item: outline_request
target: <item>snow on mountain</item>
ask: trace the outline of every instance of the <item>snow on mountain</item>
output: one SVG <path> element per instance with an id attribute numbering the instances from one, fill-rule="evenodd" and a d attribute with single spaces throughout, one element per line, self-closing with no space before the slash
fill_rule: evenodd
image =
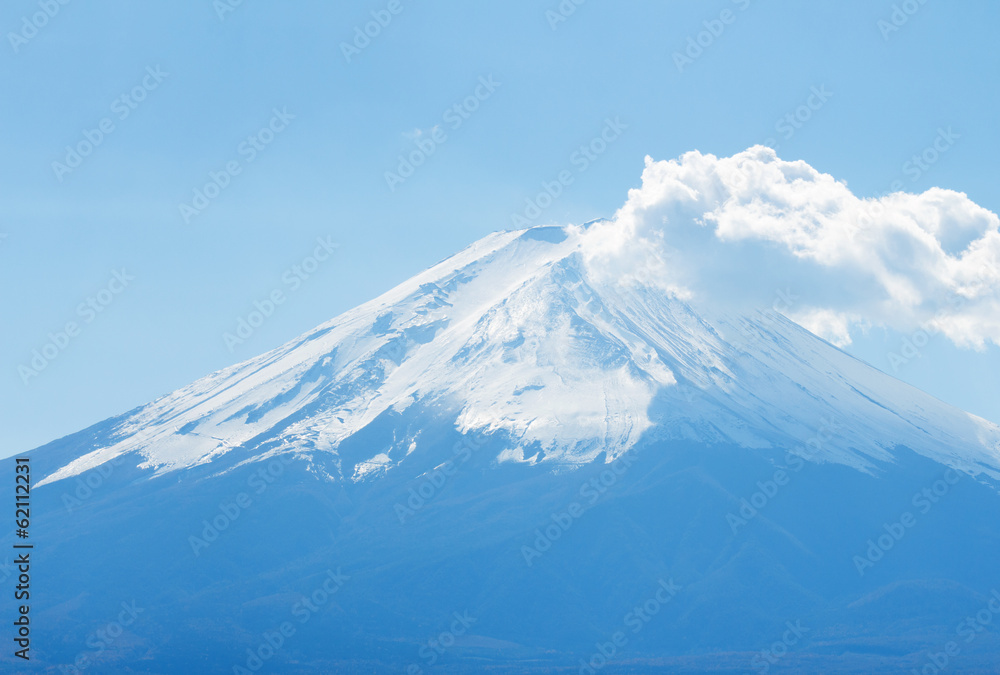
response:
<path id="1" fill-rule="evenodd" d="M 47 476 L 39 485 L 71 477 L 123 455 L 136 452 L 151 476 L 206 463 L 236 448 L 260 449 L 254 460 L 281 452 L 337 455 L 340 444 L 384 413 L 432 403 L 462 432 L 506 433 L 511 444 L 495 458 L 499 462 L 546 462 L 563 469 L 590 462 L 604 452 L 607 462 L 636 445 L 645 436 L 731 443 L 761 450 L 790 448 L 815 462 L 836 462 L 870 472 L 874 461 L 891 460 L 894 446 L 903 445 L 927 457 L 971 473 L 1000 478 L 1000 427 L 943 403 L 864 364 L 772 311 L 741 315 L 709 311 L 651 284 L 606 278 L 591 272 L 584 253 L 589 227 L 543 227 L 495 233 L 380 296 L 263 355 L 215 373 L 140 408 L 119 423 L 113 444 L 91 450 Z M 381 450 L 336 480 L 369 480 L 405 461 Z M 806 446 L 824 420 L 835 420 L 842 430 L 833 438 Z M 420 444 L 419 436 L 397 440 L 407 454 Z"/>

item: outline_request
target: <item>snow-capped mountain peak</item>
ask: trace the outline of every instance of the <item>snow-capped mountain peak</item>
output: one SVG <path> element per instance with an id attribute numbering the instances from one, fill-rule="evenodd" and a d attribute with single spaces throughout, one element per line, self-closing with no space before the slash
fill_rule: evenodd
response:
<path id="1" fill-rule="evenodd" d="M 93 448 L 46 477 L 41 484 L 67 478 L 126 454 L 137 453 L 140 467 L 155 475 L 208 462 L 239 447 L 257 458 L 283 451 L 311 456 L 328 452 L 341 474 L 330 479 L 366 480 L 392 469 L 421 445 L 415 435 L 401 432 L 393 450 L 373 449 L 371 459 L 347 467 L 336 461 L 340 444 L 389 411 L 404 416 L 429 409 L 459 431 L 506 435 L 507 447 L 495 457 L 497 462 L 547 462 L 564 468 L 618 456 L 649 436 L 730 443 L 761 450 L 792 450 L 814 461 L 837 462 L 869 471 L 873 460 L 889 460 L 897 444 L 963 470 L 1000 477 L 1000 428 L 940 402 L 856 360 L 773 311 L 742 316 L 713 313 L 654 285 L 593 273 L 584 253 L 588 227 L 538 227 L 492 234 L 380 296 L 263 355 L 215 373 L 140 408 L 117 425 L 112 444 Z M 819 426 L 835 417 L 842 432 L 815 442 Z"/>

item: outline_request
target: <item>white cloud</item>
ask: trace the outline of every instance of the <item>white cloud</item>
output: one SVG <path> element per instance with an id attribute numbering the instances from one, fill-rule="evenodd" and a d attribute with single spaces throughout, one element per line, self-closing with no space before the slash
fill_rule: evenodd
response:
<path id="1" fill-rule="evenodd" d="M 935 187 L 922 194 L 894 193 L 875 200 L 856 197 L 845 184 L 801 161 L 783 161 L 770 149 L 758 145 L 727 159 L 692 151 L 671 162 L 646 159 L 642 187 L 630 191 L 626 203 L 611 220 L 593 225 L 587 232 L 585 253 L 593 271 L 623 279 L 640 279 L 691 296 L 694 301 L 741 309 L 769 306 L 777 289 L 789 289 L 800 298 L 787 314 L 807 328 L 840 345 L 849 344 L 851 332 L 874 324 L 908 332 L 921 328 L 939 331 L 960 346 L 982 348 L 987 342 L 1000 343 L 1000 218 L 974 203 L 964 194 Z"/>

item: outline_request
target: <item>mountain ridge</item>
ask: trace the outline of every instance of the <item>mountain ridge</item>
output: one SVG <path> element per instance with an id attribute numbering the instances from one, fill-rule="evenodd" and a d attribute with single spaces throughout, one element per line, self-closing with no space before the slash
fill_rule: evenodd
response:
<path id="1" fill-rule="evenodd" d="M 379 296 L 261 355 L 216 372 L 126 414 L 115 430 L 121 441 L 91 450 L 42 479 L 39 486 L 74 476 L 125 454 L 137 454 L 154 475 L 207 462 L 234 449 L 281 441 L 273 452 L 336 452 L 337 446 L 388 409 L 402 410 L 427 396 L 447 406 L 459 432 L 509 432 L 513 444 L 496 461 L 544 461 L 575 465 L 586 464 L 603 452 L 608 462 L 631 448 L 647 430 L 666 430 L 666 437 L 737 443 L 756 450 L 786 445 L 809 436 L 817 420 L 836 412 L 855 416 L 853 436 L 824 448 L 810 459 L 846 463 L 868 471 L 871 460 L 891 458 L 892 439 L 966 472 L 1000 478 L 1000 427 L 940 402 L 847 355 L 773 310 L 741 315 L 707 310 L 655 286 L 595 279 L 584 258 L 588 235 L 599 221 L 582 228 L 546 226 L 494 233 Z M 383 452 L 366 459 L 366 466 L 394 467 Z M 362 479 L 368 470 L 358 475 L 340 473 L 339 479 Z"/>
<path id="2" fill-rule="evenodd" d="M 32 536 L 39 539 L 45 590 L 32 607 L 41 663 L 51 669 L 71 662 L 122 600 L 145 610 L 100 663 L 110 670 L 156 672 L 234 671 L 335 569 L 348 580 L 267 664 L 279 672 L 396 672 L 414 665 L 452 671 L 578 672 L 664 580 L 680 588 L 606 670 L 743 672 L 765 661 L 775 673 L 835 664 L 842 673 L 898 672 L 917 666 L 954 636 L 955 623 L 980 611 L 996 587 L 995 560 L 1000 554 L 996 426 L 935 399 L 842 352 L 773 309 L 737 315 L 639 277 L 616 279 L 591 266 L 601 222 L 587 228 L 537 228 L 491 235 L 413 279 L 261 356 L 209 375 L 158 400 L 27 453 L 39 481 L 32 491 Z M 429 640 L 447 631 L 456 611 L 477 618 L 470 631 L 433 664 L 424 658 Z M 1000 640 L 988 632 L 962 653 L 967 668 L 988 668 L 1000 653 Z M 766 659 L 790 621 L 810 628 L 779 663 Z M 946 469 L 958 477 L 936 501 L 913 501 L 938 485 Z M 0 480 L 13 484 L 14 461 L 0 461 Z"/>

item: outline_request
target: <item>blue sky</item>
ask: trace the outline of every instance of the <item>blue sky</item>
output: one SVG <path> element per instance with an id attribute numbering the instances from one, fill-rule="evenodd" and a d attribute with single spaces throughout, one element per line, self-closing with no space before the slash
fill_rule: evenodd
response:
<path id="1" fill-rule="evenodd" d="M 276 2 L 100 3 L 12 0 L 0 9 L 3 137 L 0 173 L 0 264 L 3 328 L 0 338 L 0 456 L 23 451 L 137 406 L 218 369 L 261 353 L 395 285 L 491 231 L 513 227 L 529 200 L 565 171 L 574 179 L 531 223 L 571 223 L 612 215 L 640 180 L 644 156 L 669 160 L 691 149 L 724 157 L 768 141 L 784 160 L 802 159 L 868 198 L 898 188 L 915 193 L 937 186 L 958 190 L 992 212 L 1000 212 L 996 174 L 1000 5 L 983 0 L 958 3 L 857 1 L 567 2 Z M 847 351 L 956 405 L 1000 423 L 999 349 L 964 351 L 937 337 L 894 371 L 887 358 L 906 336 L 878 328 L 856 338 Z M 283 294 L 272 315 L 238 344 L 223 337 L 276 289 Z M 609 120 L 621 130 L 598 155 L 579 151 L 604 131 Z M 929 164 L 911 160 L 933 146 L 943 128 L 955 136 Z M 400 155 L 432 153 L 401 182 Z M 36 377 L 18 371 L 51 344 Z M 343 49 L 380 18 L 376 36 Z"/>

